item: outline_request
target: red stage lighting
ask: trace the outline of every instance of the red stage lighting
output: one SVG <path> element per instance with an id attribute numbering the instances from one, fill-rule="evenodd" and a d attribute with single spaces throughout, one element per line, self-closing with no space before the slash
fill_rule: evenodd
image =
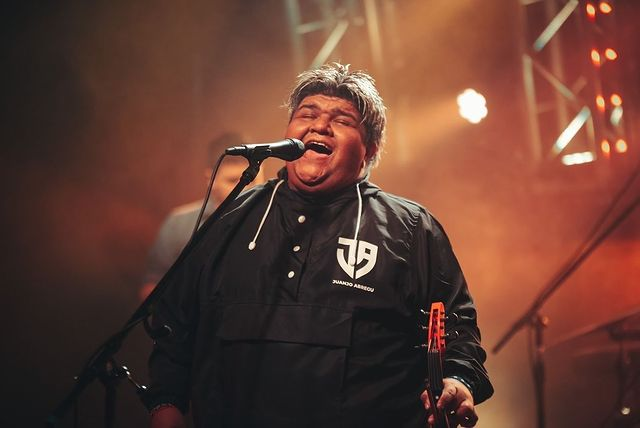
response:
<path id="1" fill-rule="evenodd" d="M 618 139 L 615 144 L 615 148 L 618 153 L 623 153 L 627 152 L 628 147 L 626 141 L 622 139 Z"/>
<path id="2" fill-rule="evenodd" d="M 604 1 L 603 1 L 599 3 L 599 7 L 600 11 L 604 14 L 608 14 L 612 12 L 613 8 L 612 7 L 608 2 Z"/>
<path id="3" fill-rule="evenodd" d="M 622 103 L 622 99 L 620 95 L 616 93 L 613 93 L 610 97 L 611 104 L 615 106 L 620 106 Z"/>
<path id="4" fill-rule="evenodd" d="M 607 48 L 604 53 L 606 58 L 609 60 L 614 60 L 618 58 L 618 55 L 616 51 L 615 50 L 611 48 Z"/>

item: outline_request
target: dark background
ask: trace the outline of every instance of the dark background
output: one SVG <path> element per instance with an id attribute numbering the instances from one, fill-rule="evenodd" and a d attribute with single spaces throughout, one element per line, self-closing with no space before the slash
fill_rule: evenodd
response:
<path id="1" fill-rule="evenodd" d="M 206 165 L 206 142 L 224 130 L 239 130 L 255 142 L 281 139 L 288 119 L 282 106 L 296 73 L 284 1 L 189 1 L 185 2 L 65 1 L 25 1 L 2 6 L 2 144 L 0 162 L 3 207 L 2 302 L 3 427 L 38 426 L 72 387 L 73 378 L 93 350 L 136 309 L 147 251 L 164 216 L 175 206 L 202 197 L 202 170 Z M 617 1 L 614 39 L 621 52 L 618 80 L 624 100 L 628 153 L 569 168 L 555 160 L 537 161 L 532 155 L 524 97 L 520 51 L 525 36 L 521 5 L 516 1 L 379 1 L 384 65 L 373 63 L 364 28 L 351 28 L 332 58 L 372 72 L 389 107 L 388 146 L 372 180 L 388 191 L 413 199 L 428 207 L 445 225 L 478 304 L 484 343 L 489 350 L 580 245 L 638 164 L 638 52 L 635 25 L 639 18 L 637 1 Z M 640 213 L 636 210 L 609 236 L 541 310 L 551 321 L 545 337 L 549 345 L 580 329 L 595 326 L 640 308 Z M 615 402 L 615 349 L 607 335 L 598 332 L 548 349 L 547 404 L 550 427 L 598 426 Z M 480 427 L 534 427 L 535 418 L 526 333 L 522 330 L 498 355 L 490 355 L 487 365 L 496 389 L 495 398 L 479 407 Z M 470 86 L 486 95 L 490 115 L 474 126 L 458 117 L 455 95 Z M 117 356 L 143 383 L 146 379 L 145 363 L 150 342 L 138 328 Z M 128 384 L 119 387 L 118 427 L 146 425 L 146 413 Z M 101 426 L 102 389 L 94 383 L 78 402 L 81 427 Z M 611 220 L 640 193 L 639 180 L 635 180 L 607 219 Z M 301 1 L 306 20 L 317 14 L 315 0 Z M 563 52 L 589 52 L 570 36 Z M 314 36 L 307 47 L 310 60 L 323 37 Z M 270 177 L 281 164 L 269 160 L 264 167 Z M 639 367 L 637 342 L 632 342 L 634 368 Z M 552 130 L 558 124 L 542 122 Z"/>

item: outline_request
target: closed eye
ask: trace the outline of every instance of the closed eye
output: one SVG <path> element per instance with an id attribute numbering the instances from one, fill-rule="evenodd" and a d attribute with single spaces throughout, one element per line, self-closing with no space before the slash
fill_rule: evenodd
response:
<path id="1" fill-rule="evenodd" d="M 334 121 L 337 123 L 341 125 L 348 126 L 355 126 L 355 125 L 352 120 L 343 118 L 338 118 Z"/>

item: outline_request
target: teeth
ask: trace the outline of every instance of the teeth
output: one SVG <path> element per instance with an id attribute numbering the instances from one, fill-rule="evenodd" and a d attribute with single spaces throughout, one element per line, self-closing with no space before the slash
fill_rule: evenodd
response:
<path id="1" fill-rule="evenodd" d="M 321 142 L 315 141 L 309 141 L 306 146 L 307 149 L 310 149 L 318 153 L 329 155 L 332 151 L 330 147 L 327 145 Z"/>

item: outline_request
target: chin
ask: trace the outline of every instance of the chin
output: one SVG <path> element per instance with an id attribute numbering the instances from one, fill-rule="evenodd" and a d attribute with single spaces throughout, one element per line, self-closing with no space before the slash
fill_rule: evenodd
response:
<path id="1" fill-rule="evenodd" d="M 300 187 L 301 189 L 306 191 L 313 192 L 318 190 L 318 188 L 322 189 L 323 180 L 303 180 L 299 178 L 296 180 L 298 185 L 295 187 Z"/>
<path id="2" fill-rule="evenodd" d="M 323 182 L 327 177 L 326 171 L 322 168 L 294 168 L 293 173 L 300 182 L 310 185 L 315 185 L 315 184 Z"/>
<path id="3" fill-rule="evenodd" d="M 295 190 L 305 193 L 313 193 L 322 192 L 324 187 L 324 181 L 322 178 L 312 179 L 303 179 L 299 176 L 296 175 L 295 177 L 289 176 L 289 182 L 291 187 Z"/>

